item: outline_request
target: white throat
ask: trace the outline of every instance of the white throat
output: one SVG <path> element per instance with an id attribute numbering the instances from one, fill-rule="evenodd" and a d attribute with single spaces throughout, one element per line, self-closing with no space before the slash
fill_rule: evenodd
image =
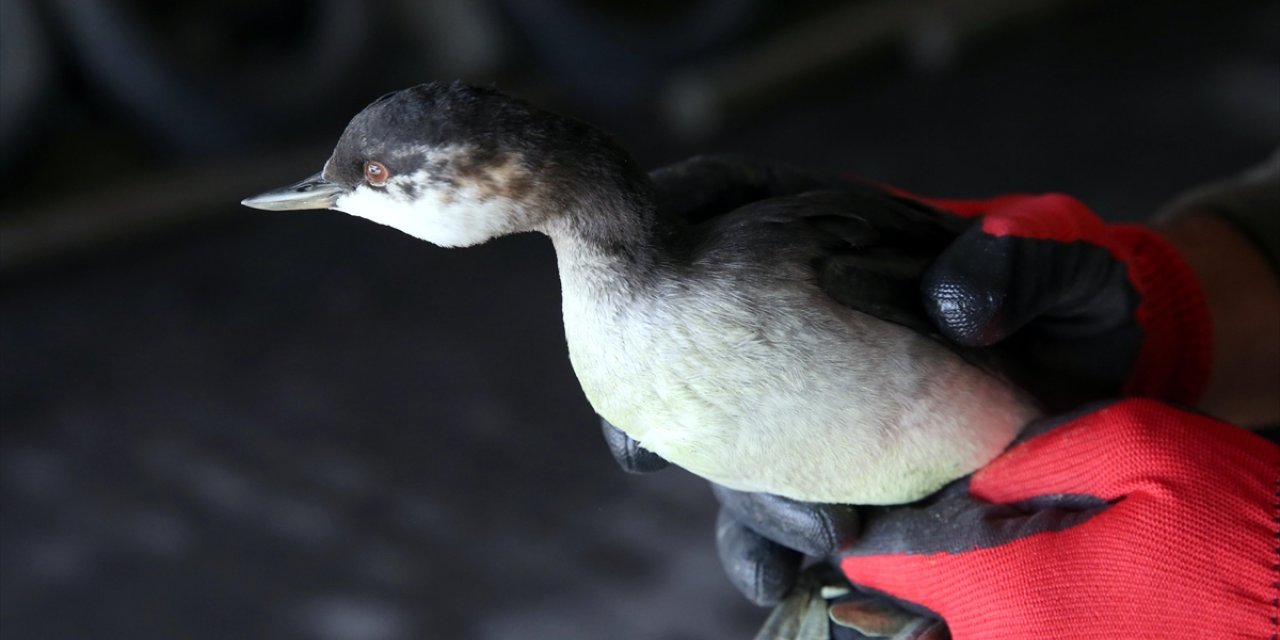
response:
<path id="1" fill-rule="evenodd" d="M 542 185 L 528 171 L 519 154 L 511 153 L 477 160 L 474 150 L 465 145 L 440 149 L 418 148 L 410 151 L 419 154 L 423 168 L 411 173 L 393 176 L 383 185 L 374 187 L 364 182 L 336 200 L 332 208 L 394 228 L 442 247 L 462 247 L 475 245 L 501 235 L 531 229 L 540 215 Z"/>
<path id="2" fill-rule="evenodd" d="M 499 235 L 509 232 L 512 219 L 518 215 L 516 203 L 504 198 L 494 197 L 484 198 L 463 188 L 448 192 L 432 188 L 420 188 L 416 197 L 411 199 L 392 182 L 385 187 L 360 186 L 335 200 L 334 209 L 384 225 L 392 227 L 410 235 L 442 247 L 464 247 L 479 244 Z M 425 175 L 415 174 L 397 179 L 425 182 Z"/>

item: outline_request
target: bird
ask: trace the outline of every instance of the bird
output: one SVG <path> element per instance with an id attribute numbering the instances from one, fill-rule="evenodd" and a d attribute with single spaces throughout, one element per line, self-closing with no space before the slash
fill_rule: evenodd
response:
<path id="1" fill-rule="evenodd" d="M 729 157 L 704 156 L 648 174 L 610 134 L 583 121 L 546 110 L 490 87 L 454 82 L 432 82 L 385 94 L 352 118 L 320 172 L 290 186 L 245 199 L 242 205 L 272 211 L 331 209 L 379 223 L 442 247 L 467 247 L 512 233 L 542 232 L 554 245 L 561 286 L 564 333 L 571 363 L 588 401 L 598 414 L 660 457 L 722 486 L 813 503 L 884 505 L 913 502 L 983 465 L 1005 448 L 1040 410 L 1035 400 L 980 357 L 937 337 L 924 312 L 918 285 L 922 269 L 968 224 L 878 185 Z M 715 190 L 739 189 L 741 206 L 719 207 Z M 789 194 L 758 198 L 754 185 L 787 183 Z M 672 190 L 695 204 L 680 209 L 671 205 Z"/>

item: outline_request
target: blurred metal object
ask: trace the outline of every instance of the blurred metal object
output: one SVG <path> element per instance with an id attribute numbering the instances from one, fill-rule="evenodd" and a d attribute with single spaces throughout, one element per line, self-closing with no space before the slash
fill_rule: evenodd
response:
<path id="1" fill-rule="evenodd" d="M 44 97 L 50 83 L 50 53 L 45 33 L 27 0 L 0 0 L 0 168 L 14 160 L 21 148 L 21 137 L 31 130 L 30 124 L 34 119 L 34 111 Z"/>
<path id="2" fill-rule="evenodd" d="M 853 591 L 842 575 L 830 564 L 818 563 L 805 570 L 790 593 L 773 609 L 756 635 L 754 640 L 828 640 L 844 638 L 885 638 L 891 640 L 944 640 L 950 636 L 946 626 L 942 621 L 908 611 L 884 598 Z"/>
<path id="3" fill-rule="evenodd" d="M 1025 20 L 1045 16 L 1082 0 L 934 0 L 907 3 L 890 0 L 877 0 L 866 2 L 840 3 L 754 46 L 672 73 L 659 94 L 659 106 L 672 130 L 688 137 L 702 137 L 716 131 L 734 113 L 753 109 L 841 64 L 845 64 L 895 46 L 904 46 L 918 65 L 930 69 L 945 66 L 961 43 Z"/>
<path id="4" fill-rule="evenodd" d="M 148 20 L 136 3 L 106 0 L 52 0 L 50 12 L 67 35 L 76 62 L 83 68 L 92 83 L 142 124 L 153 135 L 185 152 L 200 154 L 240 148 L 262 131 L 261 122 L 287 129 L 298 113 L 331 95 L 354 74 L 356 59 L 367 36 L 369 5 L 341 0 L 307 0 L 300 5 L 308 20 L 289 13 L 283 23 L 296 38 L 289 40 L 282 33 L 278 39 L 294 47 L 270 56 L 258 56 L 237 28 L 260 17 L 266 9 L 251 11 L 241 3 L 200 3 L 171 9 L 199 14 L 187 21 L 198 25 L 204 51 L 184 57 L 183 48 L 174 46 L 181 37 Z"/>
<path id="5" fill-rule="evenodd" d="M 756 636 L 754 640 L 828 640 L 830 636 L 828 616 L 828 603 L 820 595 L 816 588 L 809 588 L 798 586 L 774 608 Z"/>

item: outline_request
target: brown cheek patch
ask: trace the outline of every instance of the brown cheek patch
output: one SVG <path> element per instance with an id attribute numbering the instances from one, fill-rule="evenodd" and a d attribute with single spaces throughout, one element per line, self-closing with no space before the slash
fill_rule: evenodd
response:
<path id="1" fill-rule="evenodd" d="M 468 147 L 461 151 L 457 152 L 451 160 L 453 172 L 458 179 L 475 183 L 486 179 L 487 168 L 497 163 L 496 154 Z"/>
<path id="2" fill-rule="evenodd" d="M 532 176 L 524 166 L 518 154 L 507 154 L 500 157 L 490 157 L 488 162 L 480 162 L 470 159 L 464 164 L 459 165 L 456 170 L 458 178 L 468 183 L 472 190 L 480 200 L 485 201 L 495 198 L 503 198 L 517 201 L 530 197 L 533 193 L 536 184 Z"/>
<path id="3" fill-rule="evenodd" d="M 513 200 L 521 200 L 531 195 L 535 184 L 533 177 L 524 166 L 519 156 L 509 155 L 503 164 L 497 166 L 489 173 L 493 179 L 496 195 Z"/>

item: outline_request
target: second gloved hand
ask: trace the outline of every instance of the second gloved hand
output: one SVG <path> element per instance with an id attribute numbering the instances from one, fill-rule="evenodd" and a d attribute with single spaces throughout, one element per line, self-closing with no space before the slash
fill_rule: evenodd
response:
<path id="1" fill-rule="evenodd" d="M 972 476 L 919 505 L 881 509 L 869 515 L 862 538 L 841 553 L 841 569 L 854 583 L 925 607 L 945 619 L 955 638 L 1186 638 L 1269 637 L 1276 633 L 1276 491 L 1280 481 L 1280 448 L 1238 427 L 1145 400 L 1128 400 L 1072 417 L 1047 420 L 1031 427 L 1036 432 Z"/>

